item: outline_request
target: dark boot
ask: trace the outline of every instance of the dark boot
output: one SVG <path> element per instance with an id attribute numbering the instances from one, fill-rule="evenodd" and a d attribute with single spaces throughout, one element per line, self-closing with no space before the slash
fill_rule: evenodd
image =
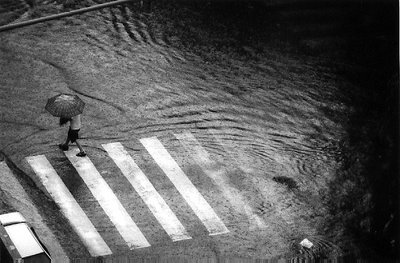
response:
<path id="1" fill-rule="evenodd" d="M 60 144 L 58 145 L 60 149 L 64 151 L 68 151 L 69 147 L 69 146 L 64 144 Z"/>
<path id="2" fill-rule="evenodd" d="M 86 153 L 84 152 L 80 152 L 76 154 L 76 156 L 81 157 L 87 156 L 86 155 Z"/>

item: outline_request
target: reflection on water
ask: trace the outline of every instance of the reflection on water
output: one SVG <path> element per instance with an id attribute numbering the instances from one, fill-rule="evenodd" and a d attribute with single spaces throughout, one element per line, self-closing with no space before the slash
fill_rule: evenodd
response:
<path id="1" fill-rule="evenodd" d="M 339 143 L 345 131 L 346 119 L 332 119 L 324 113 L 328 110 L 334 116 L 345 116 L 349 109 L 339 94 L 338 80 L 333 71 L 322 62 L 305 57 L 288 56 L 274 48 L 265 30 L 273 31 L 270 18 L 263 18 L 271 12 L 266 8 L 241 5 L 228 8 L 228 3 L 212 7 L 201 7 L 199 3 L 192 6 L 169 5 L 165 3 L 160 6 L 155 6 L 152 14 L 148 15 L 136 12 L 134 7 L 123 6 L 100 11 L 102 19 L 98 20 L 98 14 L 88 14 L 88 19 L 97 23 L 85 25 L 85 40 L 96 53 L 114 53 L 114 57 L 123 57 L 125 66 L 132 60 L 132 65 L 143 70 L 143 74 L 154 75 L 154 84 L 146 90 L 142 101 L 137 93 L 132 100 L 135 105 L 134 119 L 138 116 L 149 120 L 135 127 L 137 135 L 158 134 L 191 130 L 209 151 L 224 160 L 224 151 L 214 143 L 215 138 L 236 150 L 236 156 L 243 170 L 251 171 L 252 182 L 257 182 L 257 178 L 268 178 L 277 177 L 291 179 L 297 186 L 290 198 L 278 198 L 273 210 L 265 210 L 267 215 L 274 211 L 284 218 L 284 233 L 294 239 L 283 246 L 293 242 L 293 251 L 297 251 L 298 237 L 306 233 L 315 245 L 315 250 L 305 251 L 306 255 L 340 255 L 341 251 L 328 237 L 318 236 L 310 223 L 319 221 L 308 217 L 320 218 L 322 211 L 309 212 L 318 207 L 319 192 L 334 175 L 338 165 L 336 158 Z M 260 197 L 274 203 L 270 194 L 262 193 Z M 255 12 L 258 21 L 248 20 Z M 310 196 L 314 196 L 315 201 L 309 202 Z M 248 26 L 239 24 L 248 21 Z M 261 192 L 269 190 L 261 187 Z"/>

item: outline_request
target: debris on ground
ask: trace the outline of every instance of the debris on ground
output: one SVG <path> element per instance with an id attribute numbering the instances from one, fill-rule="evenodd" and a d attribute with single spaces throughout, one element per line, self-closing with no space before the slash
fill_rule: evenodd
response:
<path id="1" fill-rule="evenodd" d="M 313 246 L 313 243 L 306 238 L 304 239 L 300 242 L 300 245 L 303 247 L 305 247 L 309 249 Z"/>

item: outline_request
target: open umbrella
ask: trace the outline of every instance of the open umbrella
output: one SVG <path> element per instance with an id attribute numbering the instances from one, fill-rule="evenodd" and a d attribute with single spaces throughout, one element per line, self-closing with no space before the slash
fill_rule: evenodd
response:
<path id="1" fill-rule="evenodd" d="M 54 116 L 59 117 L 69 118 L 77 115 L 82 113 L 84 108 L 85 104 L 77 95 L 67 94 L 60 94 L 53 97 L 49 98 L 45 107 L 46 110 Z"/>

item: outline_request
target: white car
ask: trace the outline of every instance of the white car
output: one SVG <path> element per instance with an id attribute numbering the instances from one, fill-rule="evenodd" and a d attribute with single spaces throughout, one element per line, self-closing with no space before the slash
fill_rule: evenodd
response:
<path id="1" fill-rule="evenodd" d="M 51 263 L 51 258 L 47 250 L 36 235 L 32 227 L 30 227 L 23 216 L 18 212 L 9 213 L 0 215 L 0 261 L 6 263 Z"/>

